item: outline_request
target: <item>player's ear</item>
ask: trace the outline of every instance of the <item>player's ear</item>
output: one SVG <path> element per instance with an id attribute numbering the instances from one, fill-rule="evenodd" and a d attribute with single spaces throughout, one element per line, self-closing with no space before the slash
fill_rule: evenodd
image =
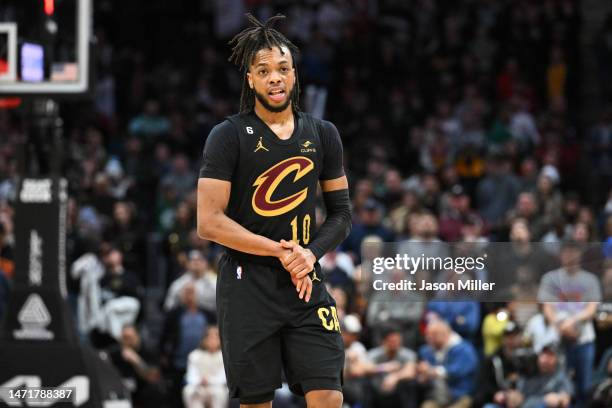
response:
<path id="1" fill-rule="evenodd" d="M 253 89 L 254 87 L 252 79 L 250 72 L 247 72 L 246 74 L 248 82 L 250 89 Z"/>

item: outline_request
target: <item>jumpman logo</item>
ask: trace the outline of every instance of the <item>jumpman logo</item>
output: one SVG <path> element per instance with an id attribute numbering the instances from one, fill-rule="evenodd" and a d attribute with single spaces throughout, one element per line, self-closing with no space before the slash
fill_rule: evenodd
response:
<path id="1" fill-rule="evenodd" d="M 314 282 L 317 281 L 321 282 L 321 279 L 317 276 L 316 269 L 313 269 L 312 274 L 312 278 L 310 279 Z"/>
<path id="2" fill-rule="evenodd" d="M 260 151 L 258 150 L 262 149 L 266 151 L 269 151 L 269 149 L 264 146 L 262 141 L 262 137 L 260 137 L 255 150 L 253 151 L 255 152 Z"/>

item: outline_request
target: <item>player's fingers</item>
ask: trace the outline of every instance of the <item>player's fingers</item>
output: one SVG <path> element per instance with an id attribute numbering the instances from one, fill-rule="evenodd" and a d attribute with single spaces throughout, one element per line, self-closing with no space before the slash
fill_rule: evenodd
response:
<path id="1" fill-rule="evenodd" d="M 301 282 L 303 282 L 301 286 L 299 297 L 301 299 L 303 299 L 307 291 L 308 286 L 307 279 L 302 279 Z"/>
<path id="2" fill-rule="evenodd" d="M 298 257 L 299 258 L 294 258 L 294 259 L 287 263 L 287 266 L 288 270 L 293 271 L 305 265 L 305 264 L 304 260 Z"/>
<path id="3" fill-rule="evenodd" d="M 305 263 L 299 263 L 301 264 L 296 264 L 295 266 L 291 268 L 291 274 L 295 276 L 297 274 L 303 272 L 303 271 L 308 269 L 308 265 Z"/>
<path id="4" fill-rule="evenodd" d="M 290 253 L 290 254 L 285 256 L 281 258 L 281 261 L 283 265 L 286 269 L 290 270 L 290 268 L 289 267 L 292 262 L 294 262 L 297 256 L 295 253 Z"/>
<path id="5" fill-rule="evenodd" d="M 308 303 L 311 297 L 313 288 L 313 284 L 311 280 L 309 279 L 304 279 L 304 281 L 307 281 L 307 290 L 306 297 L 305 301 Z"/>
<path id="6" fill-rule="evenodd" d="M 306 277 L 312 270 L 312 268 L 304 267 L 304 268 L 295 273 L 294 276 L 299 279 Z"/>
<path id="7" fill-rule="evenodd" d="M 303 287 L 303 282 L 304 280 L 302 279 L 300 280 L 298 280 L 296 286 L 296 291 L 299 293 L 301 289 L 302 285 Z"/>

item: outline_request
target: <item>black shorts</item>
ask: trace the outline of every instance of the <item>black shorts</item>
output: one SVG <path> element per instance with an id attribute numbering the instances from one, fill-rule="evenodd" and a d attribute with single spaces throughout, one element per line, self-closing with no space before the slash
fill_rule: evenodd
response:
<path id="1" fill-rule="evenodd" d="M 308 304 L 299 298 L 286 270 L 235 260 L 224 254 L 220 260 L 217 290 L 217 308 L 224 364 L 231 398 L 240 398 L 241 403 L 262 403 L 273 399 L 275 389 L 280 388 L 283 369 L 292 393 L 303 395 L 312 390 L 341 390 L 344 359 L 344 348 L 334 301 L 320 280 L 314 279 L 312 296 Z"/>

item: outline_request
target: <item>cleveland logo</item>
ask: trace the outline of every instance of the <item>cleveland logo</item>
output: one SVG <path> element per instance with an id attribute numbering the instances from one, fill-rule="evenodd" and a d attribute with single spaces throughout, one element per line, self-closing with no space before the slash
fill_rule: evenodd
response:
<path id="1" fill-rule="evenodd" d="M 258 177 L 253 185 L 257 187 L 254 192 L 252 198 L 252 207 L 257 214 L 267 217 L 275 216 L 283 214 L 295 208 L 306 199 L 308 192 L 308 188 L 305 188 L 298 192 L 287 197 L 277 200 L 272 200 L 272 196 L 281 182 L 292 173 L 296 172 L 292 182 L 295 182 L 310 172 L 314 167 L 314 163 L 308 158 L 301 156 L 297 156 L 282 161 L 267 170 Z"/>

